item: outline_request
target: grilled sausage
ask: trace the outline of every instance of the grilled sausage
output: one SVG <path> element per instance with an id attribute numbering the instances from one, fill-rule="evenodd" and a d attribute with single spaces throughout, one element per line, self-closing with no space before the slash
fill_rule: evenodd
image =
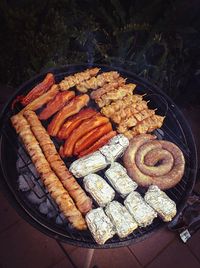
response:
<path id="1" fill-rule="evenodd" d="M 156 185 L 161 189 L 168 189 L 175 186 L 181 179 L 183 175 L 184 171 L 185 162 L 183 154 L 179 148 L 174 144 L 170 142 L 166 141 L 154 141 L 157 137 L 152 135 L 147 134 L 143 134 L 137 136 L 130 141 L 130 144 L 124 155 L 124 163 L 130 177 L 140 185 L 146 187 L 152 184 Z"/>
<path id="2" fill-rule="evenodd" d="M 26 111 L 24 114 L 25 117 L 29 123 L 33 132 L 41 147 L 47 160 L 57 176 L 58 176 L 65 188 L 69 193 L 71 197 L 72 197 L 81 213 L 86 214 L 92 207 L 92 203 L 91 199 L 87 196 L 85 192 L 78 183 L 72 175 L 68 170 L 63 161 L 60 157 L 56 150 L 55 146 L 51 140 L 45 129 L 42 125 L 34 112 L 30 111 Z"/>
<path id="3" fill-rule="evenodd" d="M 36 168 L 40 175 L 41 179 L 48 190 L 50 194 L 57 204 L 64 215 L 74 227 L 80 230 L 83 230 L 87 228 L 86 223 L 80 212 L 76 207 L 73 201 L 66 190 L 64 188 L 62 184 L 59 179 L 52 170 L 41 149 L 38 142 L 30 128 L 30 126 L 27 121 L 22 114 L 17 114 L 11 118 L 11 122 L 22 140 Z"/>

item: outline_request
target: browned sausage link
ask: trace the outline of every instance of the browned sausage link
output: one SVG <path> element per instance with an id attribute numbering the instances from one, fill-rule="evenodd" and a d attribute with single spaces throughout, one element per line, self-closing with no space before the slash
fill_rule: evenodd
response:
<path id="1" fill-rule="evenodd" d="M 174 164 L 172 170 L 168 173 L 167 174 L 160 177 L 154 177 L 153 179 L 153 183 L 158 185 L 158 187 L 161 181 L 161 188 L 163 189 L 167 189 L 173 187 L 180 181 L 184 173 L 185 163 L 184 155 L 183 154 L 181 150 L 174 144 L 170 142 L 166 141 L 159 141 L 161 144 L 163 149 L 164 149 L 170 152 L 172 155 L 174 159 Z"/>
<path id="2" fill-rule="evenodd" d="M 164 175 L 170 171 L 172 169 L 173 165 L 173 158 L 171 154 L 167 151 L 162 149 L 162 145 L 157 141 L 150 141 L 152 142 L 148 142 L 140 147 L 137 152 L 136 155 L 135 161 L 137 166 L 140 170 L 142 172 L 147 175 L 152 176 L 160 176 Z M 147 165 L 144 158 L 148 158 L 148 154 L 151 154 L 152 159 L 156 159 L 157 161 L 153 164 L 155 165 Z M 158 166 L 156 164 L 159 162 Z"/>
<path id="3" fill-rule="evenodd" d="M 152 141 L 153 136 L 145 134 L 143 135 L 139 135 L 131 140 L 129 147 L 125 153 L 124 158 L 124 163 L 130 176 L 141 186 L 148 186 L 152 184 L 156 185 L 161 189 L 168 189 L 175 186 L 181 179 L 184 173 L 185 160 L 183 154 L 179 148 L 174 144 L 170 142 L 166 141 Z"/>
<path id="4" fill-rule="evenodd" d="M 133 138 L 130 142 L 129 146 L 125 152 L 123 159 L 124 163 L 125 166 L 130 177 L 140 185 L 146 187 L 144 186 L 148 186 L 151 181 L 151 177 L 142 173 L 138 168 L 135 162 L 135 157 L 137 152 L 140 147 L 141 146 L 150 140 L 152 140 L 156 139 L 156 136 L 154 136 L 147 134 L 143 134 Z"/>

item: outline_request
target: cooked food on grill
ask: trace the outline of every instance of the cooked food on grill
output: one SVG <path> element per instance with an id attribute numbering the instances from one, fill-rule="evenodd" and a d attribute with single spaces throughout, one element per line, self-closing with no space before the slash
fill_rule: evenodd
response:
<path id="1" fill-rule="evenodd" d="M 73 201 L 70 196 L 66 190 L 63 186 L 59 179 L 52 170 L 41 149 L 35 137 L 30 128 L 30 126 L 25 118 L 21 114 L 17 114 L 11 118 L 11 122 L 19 135 L 35 166 L 45 186 L 54 200 L 57 204 L 64 215 L 74 227 L 80 230 L 83 230 L 87 228 L 86 223 L 83 217 L 80 212 L 76 207 Z"/>
<path id="2" fill-rule="evenodd" d="M 93 69 L 88 69 L 82 72 L 76 73 L 73 75 L 68 76 L 63 79 L 59 84 L 61 90 L 68 90 L 68 89 L 73 87 L 77 85 L 86 80 L 89 80 L 91 77 L 96 76 L 100 69 L 98 68 L 91 68 Z"/>
<path id="3" fill-rule="evenodd" d="M 171 142 L 162 140 L 155 140 L 157 137 L 149 134 L 143 134 L 135 137 L 131 139 L 130 144 L 124 155 L 124 164 L 127 170 L 130 177 L 140 185 L 146 187 L 152 184 L 157 185 L 161 189 L 168 189 L 174 187 L 181 179 L 184 173 L 185 161 L 183 154 L 177 146 Z"/>
<path id="4" fill-rule="evenodd" d="M 85 120 L 90 118 L 97 114 L 97 113 L 94 109 L 90 108 L 88 108 L 81 110 L 81 111 L 68 119 L 63 125 L 58 133 L 58 138 L 61 139 L 67 139 L 72 132 Z"/>
<path id="5" fill-rule="evenodd" d="M 77 160 L 76 160 L 71 164 L 70 169 L 69 169 L 76 178 L 80 178 L 85 176 L 91 173 L 95 173 L 105 168 L 108 164 L 104 156 L 98 151 L 84 157 L 80 158 Z"/>
<path id="6" fill-rule="evenodd" d="M 45 93 L 36 99 L 34 100 L 23 108 L 20 112 L 22 115 L 24 111 L 28 110 L 32 110 L 34 111 L 38 109 L 50 101 L 55 97 L 59 90 L 59 88 L 57 84 L 54 85 Z"/>
<path id="7" fill-rule="evenodd" d="M 156 110 L 152 110 L 148 108 L 147 102 L 143 100 L 143 96 L 137 95 L 128 94 L 128 95 L 122 98 L 123 99 L 118 98 L 118 100 L 114 101 L 109 105 L 107 105 L 100 110 L 104 115 L 108 117 L 117 124 L 117 129 L 118 133 L 122 133 L 129 139 L 130 139 L 139 134 L 151 132 L 157 128 L 161 127 L 163 123 L 164 117 L 155 114 Z M 105 94 L 105 102 L 98 102 L 99 106 L 101 107 L 109 102 Z M 125 85 L 121 87 L 125 87 Z"/>
<path id="8" fill-rule="evenodd" d="M 79 112 L 83 107 L 87 105 L 89 101 L 89 97 L 87 94 L 85 94 L 77 96 L 74 98 L 57 113 L 53 118 L 51 122 L 48 126 L 48 133 L 52 136 L 56 136 L 58 133 L 62 125 L 67 118 Z"/>
<path id="9" fill-rule="evenodd" d="M 111 221 L 114 225 L 116 229 L 117 234 L 120 238 L 124 238 L 126 237 L 134 231 L 138 226 L 138 225 L 125 207 L 120 203 L 116 201 L 113 201 L 107 205 L 105 211 L 106 215 L 110 218 Z"/>
<path id="10" fill-rule="evenodd" d="M 171 221 L 177 212 L 175 202 L 169 198 L 163 190 L 174 187 L 181 179 L 184 173 L 185 161 L 182 151 L 172 142 L 157 139 L 155 135 L 147 134 L 162 126 L 165 117 L 157 114 L 157 109 L 150 109 L 144 94 L 134 94 L 135 89 L 139 92 L 140 88 L 123 77 L 117 71 L 101 72 L 99 68 L 91 68 L 68 76 L 56 84 L 53 74 L 49 73 L 40 84 L 36 85 L 26 96 L 20 96 L 13 102 L 20 101 L 24 107 L 19 113 L 11 118 L 12 124 L 25 147 L 36 169 L 37 177 L 41 177 L 41 185 L 46 188 L 60 210 L 60 214 L 67 218 L 74 228 L 81 230 L 89 229 L 96 242 L 101 245 L 116 234 L 123 239 L 130 235 L 136 228 L 149 226 L 158 215 L 165 222 Z M 39 120 L 46 120 L 53 116 L 46 130 Z M 142 198 L 140 186 L 149 187 Z M 94 204 L 100 208 L 92 209 L 92 198 Z M 63 160 L 66 156 L 69 170 Z M 83 178 L 82 184 L 75 178 Z M 103 171 L 106 178 L 101 177 Z M 56 148 L 60 146 L 59 154 Z M 52 141 L 50 136 L 56 137 Z M 94 106 L 93 108 L 85 106 Z"/>
<path id="11" fill-rule="evenodd" d="M 142 101 L 130 104 L 131 105 L 123 108 L 123 106 L 117 110 L 115 110 L 115 107 L 119 107 L 117 103 L 117 106 L 113 105 L 114 104 L 118 102 L 120 106 L 120 101 L 114 102 L 109 105 L 110 106 L 105 106 L 101 111 L 104 115 L 112 119 L 112 121 L 119 125 L 120 126 L 124 121 L 125 120 L 131 118 L 131 117 L 134 118 L 134 114 L 138 114 L 139 115 L 141 111 L 145 111 L 148 109 L 147 102 L 143 100 Z M 135 122 L 137 123 L 137 121 L 135 118 Z"/>
<path id="12" fill-rule="evenodd" d="M 30 103 L 34 100 L 38 98 L 38 97 L 42 95 L 49 90 L 51 86 L 55 83 L 54 75 L 52 73 L 48 73 L 42 82 L 37 85 L 21 100 L 21 104 L 24 106 L 25 106 Z"/>
<path id="13" fill-rule="evenodd" d="M 86 121 L 85 121 L 78 127 L 74 130 L 65 142 L 63 152 L 66 157 L 68 157 L 72 156 L 74 151 L 74 147 L 77 141 L 90 131 L 97 127 L 107 123 L 109 122 L 109 118 L 105 117 L 98 114 L 94 116 Z"/>
<path id="14" fill-rule="evenodd" d="M 117 135 L 117 132 L 115 131 L 111 131 L 109 132 L 103 136 L 90 147 L 87 149 L 80 152 L 78 156 L 81 157 L 85 156 L 92 153 L 96 151 L 106 144 L 110 140 L 115 136 Z"/>
<path id="15" fill-rule="evenodd" d="M 133 217 L 140 227 L 145 227 L 151 224 L 153 221 L 157 216 L 157 214 L 154 209 L 153 209 L 147 204 L 139 193 L 135 191 L 133 191 L 127 196 L 124 202 L 125 206 Z"/>
<path id="16" fill-rule="evenodd" d="M 94 129 L 89 132 L 76 142 L 74 149 L 74 153 L 75 155 L 79 155 L 80 152 L 86 149 L 87 149 L 99 139 L 106 134 L 112 131 L 112 127 L 111 123 L 107 123 Z"/>
<path id="17" fill-rule="evenodd" d="M 67 91 L 65 92 L 60 92 L 56 95 L 54 99 L 47 103 L 47 105 L 42 111 L 39 115 L 39 119 L 41 120 L 45 120 L 47 119 L 57 112 L 69 101 L 76 96 L 74 91 Z"/>
<path id="18" fill-rule="evenodd" d="M 85 176 L 83 180 L 85 190 L 90 193 L 93 198 L 98 204 L 99 206 L 104 207 L 115 198 L 115 192 L 112 188 L 103 178 L 96 174 L 90 174 L 86 176 Z"/>
<path id="19" fill-rule="evenodd" d="M 112 91 L 121 86 L 125 84 L 126 81 L 127 80 L 121 77 L 119 77 L 113 81 L 106 84 L 102 87 L 101 87 L 96 90 L 91 92 L 90 97 L 96 101 L 98 101 L 101 97 L 102 96 L 108 92 Z"/>
<path id="20" fill-rule="evenodd" d="M 54 144 L 51 140 L 47 132 L 40 122 L 36 114 L 32 111 L 25 111 L 24 115 L 28 122 L 30 126 L 32 131 L 36 138 L 44 154 L 52 169 L 61 181 L 63 185 L 75 202 L 76 205 L 81 212 L 81 213 L 86 214 L 92 207 L 92 203 L 91 199 L 87 196 L 85 192 L 77 182 L 70 172 L 68 170 L 65 164 L 59 155 L 56 149 Z"/>
<path id="21" fill-rule="evenodd" d="M 107 217 L 103 209 L 101 208 L 96 208 L 98 209 L 94 209 L 87 213 L 86 218 L 85 218 L 89 229 L 93 236 L 95 240 L 98 244 L 103 245 L 107 240 L 111 238 L 115 235 L 116 231 L 114 226 L 110 220 L 109 217 Z"/>
<path id="22" fill-rule="evenodd" d="M 134 94 L 133 95 L 124 97 L 121 101 L 121 99 L 111 103 L 111 104 L 106 106 L 101 109 L 101 112 L 106 116 L 110 118 L 114 118 L 112 117 L 117 114 L 119 117 L 119 121 L 116 121 L 116 123 L 120 123 L 122 118 L 123 119 L 127 117 L 127 116 L 131 116 L 132 114 L 142 110 L 148 108 L 147 103 L 147 102 L 143 100 L 143 96 L 142 95 Z"/>
<path id="23" fill-rule="evenodd" d="M 111 72 L 106 72 L 102 73 L 95 77 L 92 77 L 91 79 L 81 82 L 76 86 L 77 90 L 84 93 L 88 91 L 89 89 L 93 89 L 94 90 L 100 87 L 101 87 L 107 83 L 111 82 L 119 78 L 119 73 L 115 71 L 109 71 Z"/>
<path id="24" fill-rule="evenodd" d="M 122 99 L 126 96 L 131 96 L 134 89 L 135 89 L 136 85 L 134 84 L 124 84 L 118 88 L 114 89 L 111 91 L 109 91 L 101 96 L 101 98 L 97 99 L 96 98 L 96 102 L 100 108 L 106 105 L 108 105 L 112 102 L 117 100 Z"/>
<path id="25" fill-rule="evenodd" d="M 105 174 L 107 178 L 115 190 L 123 197 L 127 196 L 130 193 L 137 188 L 137 183 L 136 183 L 129 177 L 125 168 L 120 164 L 116 162 L 115 162 L 113 163 L 112 163 L 110 168 L 106 170 Z"/>
<path id="26" fill-rule="evenodd" d="M 117 128 L 119 132 L 124 133 L 130 128 L 137 126 L 133 129 L 139 128 L 137 127 L 141 126 L 140 122 L 150 117 L 155 114 L 155 110 L 152 110 L 148 109 L 146 110 L 142 110 L 142 111 L 131 116 L 125 119 L 119 124 L 118 128 Z M 115 121 L 116 117 L 116 115 L 114 118 Z M 146 126 L 147 126 L 147 124 L 143 124 Z"/>
<path id="27" fill-rule="evenodd" d="M 166 193 L 162 191 L 155 185 L 151 185 L 146 193 L 144 197 L 145 201 L 154 209 L 163 220 L 163 221 L 167 222 L 171 221 L 176 214 L 177 210 L 176 209 L 176 203 L 168 197 Z"/>
<path id="28" fill-rule="evenodd" d="M 156 129 L 161 127 L 163 124 L 164 119 L 165 117 L 157 115 L 153 115 L 149 117 L 140 122 L 134 127 L 131 129 L 124 132 L 123 133 L 124 135 L 130 139 L 140 134 L 149 133 Z M 119 130 L 118 128 L 118 132 L 120 132 Z"/>
<path id="29" fill-rule="evenodd" d="M 119 134 L 110 140 L 109 143 L 100 148 L 99 151 L 105 156 L 108 163 L 110 163 L 114 162 L 117 158 L 121 157 L 128 146 L 129 145 L 129 141 L 123 134 Z"/>
<path id="30" fill-rule="evenodd" d="M 115 161 L 118 157 L 122 156 L 123 153 L 128 146 L 129 142 L 127 138 L 121 134 L 112 138 L 107 145 L 105 145 L 98 150 L 86 156 L 80 158 L 74 161 L 71 165 L 69 170 L 71 171 L 76 178 L 80 178 L 85 176 L 91 173 L 95 173 L 103 169 L 109 164 Z"/>

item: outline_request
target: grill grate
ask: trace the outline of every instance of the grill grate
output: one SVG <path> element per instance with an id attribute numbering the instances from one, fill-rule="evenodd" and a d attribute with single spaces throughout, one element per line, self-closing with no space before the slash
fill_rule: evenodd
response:
<path id="1" fill-rule="evenodd" d="M 1 160 L 1 165 L 4 178 L 11 192 L 13 193 L 18 204 L 29 215 L 31 223 L 36 222 L 36 227 L 50 235 L 63 241 L 80 246 L 98 248 L 106 248 L 128 245 L 136 241 L 143 239 L 164 225 L 164 224 L 158 217 L 150 226 L 143 228 L 139 228 L 136 230 L 125 239 L 121 239 L 116 235 L 103 246 L 98 246 L 88 231 L 80 231 L 74 230 L 66 220 L 62 218 L 57 206 L 46 191 L 39 178 L 33 171 L 31 161 L 25 149 L 19 140 L 10 122 L 10 117 L 19 111 L 21 107 L 16 107 L 13 113 L 10 109 L 10 102 L 4 112 L 2 117 L 1 142 L 0 146 Z M 128 78 L 128 81 L 138 83 L 137 93 L 142 94 L 147 93 L 144 99 L 148 99 L 152 105 L 158 108 L 157 113 L 162 115 L 166 115 L 165 123 L 161 129 L 154 132 L 159 139 L 166 139 L 178 145 L 184 154 L 186 162 L 185 173 L 183 178 L 180 183 L 173 188 L 165 192 L 176 202 L 179 213 L 180 212 L 193 186 L 196 172 L 196 155 L 195 146 L 191 132 L 184 119 L 175 105 L 162 93 L 156 88 L 132 74 L 123 70 L 118 70 L 121 74 Z M 54 218 L 50 218 L 38 211 L 38 206 L 31 204 L 27 198 L 27 194 L 19 190 L 19 186 L 16 178 L 21 174 L 30 188 L 29 192 L 33 192 L 40 200 L 47 199 L 53 208 L 54 214 Z M 58 82 L 65 76 L 71 73 L 80 71 L 87 66 L 73 66 L 73 68 L 64 68 L 53 70 Z M 40 77 L 24 85 L 15 95 L 26 93 L 34 84 L 38 83 L 37 79 L 40 81 Z M 59 148 L 60 142 L 53 138 L 56 148 Z M 16 162 L 19 158 L 21 162 L 20 167 L 17 171 Z M 107 71 L 115 69 L 103 66 L 102 70 Z M 122 202 L 122 199 L 117 193 L 115 198 Z M 56 223 L 55 218 L 59 218 L 61 224 Z M 144 194 L 144 189 L 137 189 L 142 194 Z M 102 171 L 98 173 L 105 178 Z M 70 163 L 66 161 L 66 165 L 69 167 Z M 82 187 L 81 178 L 78 181 Z M 40 188 L 40 194 L 35 190 Z M 46 126 L 48 122 L 43 123 Z M 27 178 L 26 174 L 30 175 Z"/>

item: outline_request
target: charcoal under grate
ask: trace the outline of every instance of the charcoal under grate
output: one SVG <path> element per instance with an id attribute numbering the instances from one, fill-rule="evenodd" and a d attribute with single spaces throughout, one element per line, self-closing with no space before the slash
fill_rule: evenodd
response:
<path id="1" fill-rule="evenodd" d="M 44 187 L 25 149 L 16 134 L 10 122 L 10 117 L 19 111 L 17 107 L 13 112 L 10 105 L 17 95 L 25 94 L 35 85 L 43 79 L 44 75 L 39 75 L 26 83 L 18 90 L 10 100 L 3 111 L 1 117 L 1 135 L 0 152 L 1 160 L 2 182 L 4 191 L 10 195 L 11 202 L 24 218 L 37 228 L 50 236 L 68 243 L 78 246 L 96 248 L 107 248 L 124 246 L 146 238 L 165 224 L 159 219 L 155 219 L 152 224 L 144 228 L 139 228 L 127 237 L 122 240 L 116 235 L 104 245 L 97 245 L 89 231 L 78 231 L 72 228 L 72 227 L 59 211 L 57 206 L 52 199 Z M 123 76 L 128 78 L 128 82 L 137 83 L 136 93 L 145 94 L 144 98 L 149 101 L 150 108 L 157 108 L 157 114 L 166 115 L 163 127 L 154 132 L 158 138 L 168 140 L 176 144 L 183 151 L 186 161 L 185 172 L 181 182 L 171 189 L 166 191 L 169 197 L 173 199 L 177 205 L 178 215 L 182 210 L 193 187 L 195 180 L 197 165 L 196 149 L 192 133 L 180 111 L 168 97 L 156 87 L 152 85 L 148 82 L 129 72 L 118 68 L 97 65 L 104 71 L 116 70 Z M 51 70 L 54 74 L 58 83 L 61 80 L 67 75 L 81 71 L 88 67 L 87 65 L 73 65 Z M 145 190 L 139 187 L 138 190 L 143 196 Z M 59 144 L 57 140 L 53 139 L 56 147 L 59 148 Z M 116 194 L 116 199 L 122 202 L 120 196 Z M 78 178 L 78 181 L 82 187 L 82 180 Z M 98 173 L 105 178 L 102 171 Z M 69 168 L 70 161 L 65 163 Z"/>

